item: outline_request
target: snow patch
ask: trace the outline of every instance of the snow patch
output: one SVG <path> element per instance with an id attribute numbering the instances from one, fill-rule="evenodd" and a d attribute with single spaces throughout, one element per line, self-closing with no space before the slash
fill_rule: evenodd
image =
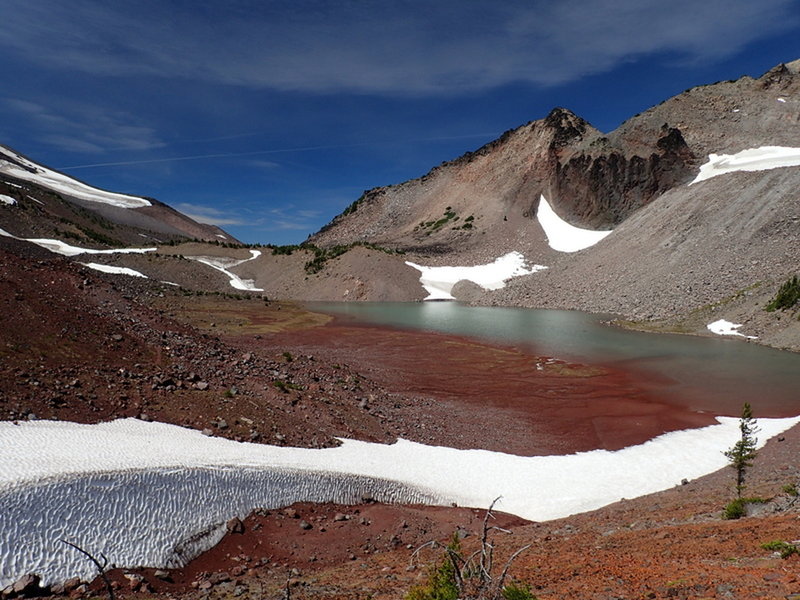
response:
<path id="1" fill-rule="evenodd" d="M 645 443 L 616 451 L 597 450 L 562 456 L 521 457 L 497 452 L 436 447 L 401 440 L 389 445 L 343 439 L 339 448 L 309 449 L 239 443 L 167 424 L 125 419 L 94 425 L 47 421 L 0 423 L 0 529 L 0 588 L 29 572 L 39 573 L 46 584 L 73 576 L 90 577 L 93 565 L 56 540 L 67 539 L 121 566 L 178 567 L 218 541 L 227 518 L 244 516 L 257 507 L 275 508 L 299 501 L 351 503 L 367 494 L 379 501 L 484 507 L 501 495 L 497 508 L 534 521 L 548 520 L 595 509 L 619 500 L 656 492 L 725 467 L 728 461 L 722 453 L 740 439 L 739 419 L 720 417 L 716 425 L 664 434 Z M 800 422 L 799 418 L 759 419 L 759 444 Z"/>
<path id="2" fill-rule="evenodd" d="M 145 198 L 110 192 L 90 186 L 71 177 L 42 166 L 6 149 L 1 149 L 27 168 L 22 167 L 4 159 L 0 153 L 0 173 L 22 180 L 34 183 L 71 197 L 89 201 L 102 203 L 124 208 L 135 208 L 153 205 Z"/>
<path id="3" fill-rule="evenodd" d="M 158 248 L 135 248 L 113 249 L 89 249 L 72 246 L 58 240 L 35 238 L 23 238 L 15 236 L 0 228 L 0 235 L 22 241 L 30 242 L 46 249 L 54 253 L 70 257 L 82 254 L 141 254 L 151 252 L 155 252 Z"/>
<path id="4" fill-rule="evenodd" d="M 79 263 L 91 269 L 92 269 L 106 273 L 115 274 L 120 274 L 144 278 L 147 278 L 147 276 L 138 271 L 125 267 L 120 267 L 96 263 Z"/>
<path id="5" fill-rule="evenodd" d="M 0 194 L 0 203 L 11 206 L 15 205 L 17 203 L 16 199 L 13 198 L 5 195 Z"/>
<path id="6" fill-rule="evenodd" d="M 572 225 L 561 219 L 554 211 L 543 195 L 541 195 L 537 215 L 538 220 L 546 235 L 550 247 L 556 251 L 572 253 L 595 245 L 610 234 L 613 230 L 598 231 L 579 228 Z"/>
<path id="7" fill-rule="evenodd" d="M 741 171 L 752 172 L 787 167 L 800 166 L 800 148 L 772 146 L 762 146 L 764 147 L 746 149 L 735 154 L 727 155 L 710 154 L 708 161 L 700 167 L 700 171 L 697 176 L 689 185 L 694 184 L 721 175 Z"/>
<path id="8" fill-rule="evenodd" d="M 421 272 L 420 281 L 423 287 L 430 294 L 424 300 L 454 300 L 451 291 L 455 284 L 463 280 L 470 281 L 487 290 L 496 290 L 505 287 L 505 281 L 513 277 L 531 274 L 548 267 L 540 265 L 527 266 L 527 262 L 522 254 L 518 252 L 512 252 L 496 259 L 493 263 L 484 265 L 470 266 L 457 266 L 427 267 L 408 261 L 405 264 L 414 268 Z"/>
<path id="9" fill-rule="evenodd" d="M 258 258 L 262 253 L 257 250 L 250 250 L 251 257 L 247 259 L 237 260 L 237 259 L 202 256 L 188 256 L 186 257 L 211 267 L 223 273 L 230 278 L 230 285 L 236 289 L 247 291 L 253 291 L 258 292 L 265 291 L 261 288 L 256 288 L 253 280 L 244 280 L 228 270 L 249 261 Z"/>
<path id="10" fill-rule="evenodd" d="M 747 336 L 737 331 L 743 324 L 735 324 L 723 319 L 721 319 L 707 325 L 707 329 L 713 333 L 720 335 L 729 335 L 745 337 L 748 339 L 758 339 L 757 336 Z"/>

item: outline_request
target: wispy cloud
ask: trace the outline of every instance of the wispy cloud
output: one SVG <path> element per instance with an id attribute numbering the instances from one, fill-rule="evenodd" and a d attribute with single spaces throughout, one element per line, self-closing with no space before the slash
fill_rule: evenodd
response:
<path id="1" fill-rule="evenodd" d="M 231 225 L 251 225 L 253 222 L 243 217 L 219 209 L 215 207 L 190 203 L 179 203 L 175 205 L 177 209 L 196 221 L 200 223 L 222 226 Z"/>
<path id="2" fill-rule="evenodd" d="M 135 4 L 116 3 L 4 0 L 0 47 L 41 66 L 113 77 L 134 75 L 195 80 L 235 86 L 311 92 L 349 92 L 387 94 L 446 94 L 493 88 L 515 81 L 549 85 L 573 80 L 652 53 L 667 53 L 683 61 L 712 61 L 741 52 L 748 44 L 796 25 L 800 17 L 795 0 L 673 0 L 536 0 L 423 2 L 416 0 L 332 3 L 316 0 L 190 4 L 165 0 L 143 0 Z"/>
<path id="3" fill-rule="evenodd" d="M 262 230 L 267 232 L 282 231 L 308 231 L 318 228 L 321 224 L 322 212 L 318 210 L 303 208 L 293 204 L 286 205 L 272 208 L 266 213 L 266 217 L 263 222 Z"/>
<path id="4" fill-rule="evenodd" d="M 410 139 L 378 140 L 377 139 L 360 142 L 264 149 L 241 152 L 229 152 L 140 159 L 62 166 L 58 168 L 65 171 L 115 166 L 126 166 L 178 162 L 227 158 L 236 158 L 275 154 L 286 154 L 325 150 L 336 150 L 350 148 L 371 147 L 385 145 L 397 145 L 433 141 L 490 137 L 495 134 L 487 133 L 452 136 L 422 137 Z M 264 160 L 260 161 L 247 161 L 250 166 L 273 169 L 279 167 L 279 163 Z"/>
<path id="5" fill-rule="evenodd" d="M 51 145 L 71 152 L 88 153 L 101 153 L 113 150 L 148 150 L 163 146 L 154 129 L 137 122 L 137 118 L 122 111 L 110 110 L 89 104 L 82 105 L 61 101 L 56 106 L 46 106 L 37 102 L 18 98 L 2 98 L 0 105 L 8 111 L 25 118 L 31 123 L 41 140 Z"/>

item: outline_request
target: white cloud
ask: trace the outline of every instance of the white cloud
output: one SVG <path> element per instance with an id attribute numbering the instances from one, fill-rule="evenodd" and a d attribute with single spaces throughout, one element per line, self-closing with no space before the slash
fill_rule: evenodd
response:
<path id="1" fill-rule="evenodd" d="M 214 207 L 189 203 L 176 203 L 175 208 L 196 221 L 200 223 L 220 226 L 227 225 L 248 225 L 253 223 L 240 216 L 226 212 Z"/>
<path id="2" fill-rule="evenodd" d="M 60 101 L 54 105 L 58 107 L 47 106 L 25 99 L 7 97 L 0 99 L 0 104 L 10 111 L 24 116 L 31 121 L 40 133 L 40 139 L 50 145 L 70 151 L 84 153 L 100 153 L 112 150 L 145 150 L 160 147 L 164 145 L 158 138 L 154 129 L 140 123 L 137 117 L 122 111 L 109 110 L 90 104 L 81 105 Z"/>
<path id="3" fill-rule="evenodd" d="M 148 0 L 132 5 L 113 3 L 104 6 L 85 0 L 72 2 L 5 0 L 0 47 L 46 67 L 113 77 L 136 75 L 185 79 L 247 87 L 313 92 L 436 94 L 485 89 L 517 81 L 547 84 L 566 82 L 653 53 L 666 52 L 682 61 L 712 61 L 738 53 L 753 41 L 771 36 L 799 23 L 794 0 L 707 0 L 699 3 L 693 0 L 589 0 L 474 2 L 439 1 L 434 3 L 407 0 L 337 3 L 309 0 L 295 2 L 195 4 Z"/>

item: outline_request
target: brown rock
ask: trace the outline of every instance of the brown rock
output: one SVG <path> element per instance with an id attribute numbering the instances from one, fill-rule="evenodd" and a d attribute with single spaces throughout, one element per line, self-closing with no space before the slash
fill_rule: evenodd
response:
<path id="1" fill-rule="evenodd" d="M 242 521 L 238 517 L 234 517 L 227 522 L 226 525 L 227 532 L 231 534 L 241 534 L 245 532 L 245 527 Z"/>
<path id="2" fill-rule="evenodd" d="M 64 592 L 69 593 L 81 585 L 81 580 L 77 577 L 73 577 L 63 582 Z"/>

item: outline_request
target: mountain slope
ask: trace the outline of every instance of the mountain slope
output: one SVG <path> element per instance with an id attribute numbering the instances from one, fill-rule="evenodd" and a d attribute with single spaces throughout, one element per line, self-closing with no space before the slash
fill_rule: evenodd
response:
<path id="1" fill-rule="evenodd" d="M 481 256 L 488 245 L 499 246 L 488 254 L 500 255 L 506 250 L 501 240 L 509 240 L 516 250 L 531 251 L 541 250 L 541 244 L 525 235 L 533 226 L 540 195 L 559 198 L 558 204 L 569 220 L 599 228 L 611 226 L 677 183 L 688 180 L 697 162 L 677 129 L 666 126 L 637 139 L 635 144 L 623 138 L 614 143 L 589 124 L 566 109 L 555 109 L 544 119 L 526 124 L 478 150 L 436 168 L 421 178 L 397 185 L 370 190 L 325 228 L 310 238 L 311 242 L 322 246 L 363 240 L 432 254 L 451 253 Z"/>
<path id="2" fill-rule="evenodd" d="M 12 199 L 17 209 L 12 215 L 9 211 L 0 211 L 0 226 L 22 236 L 57 237 L 59 230 L 74 238 L 108 242 L 115 241 L 119 244 L 141 244 L 143 238 L 160 241 L 185 238 L 213 241 L 237 241 L 216 226 L 201 224 L 156 200 L 101 190 L 35 162 L 12 149 L 0 145 L 0 194 Z"/>
<path id="3" fill-rule="evenodd" d="M 427 175 L 401 184 L 371 189 L 308 241 L 322 246 L 362 240 L 418 250 L 425 253 L 469 253 L 472 248 L 494 245 L 495 256 L 505 251 L 500 240 L 512 236 L 516 244 L 526 244 L 519 230 L 533 231 L 539 196 L 544 193 L 564 219 L 587 228 L 602 229 L 614 226 L 668 190 L 691 181 L 709 153 L 724 153 L 766 145 L 797 145 L 798 101 L 800 60 L 773 68 L 759 79 L 748 78 L 693 88 L 625 122 L 606 136 L 566 109 L 554 109 L 546 118 L 523 125 L 481 148 L 431 170 Z M 464 228 L 465 220 L 472 216 L 471 227 Z M 532 251 L 537 246 L 529 240 Z"/>

